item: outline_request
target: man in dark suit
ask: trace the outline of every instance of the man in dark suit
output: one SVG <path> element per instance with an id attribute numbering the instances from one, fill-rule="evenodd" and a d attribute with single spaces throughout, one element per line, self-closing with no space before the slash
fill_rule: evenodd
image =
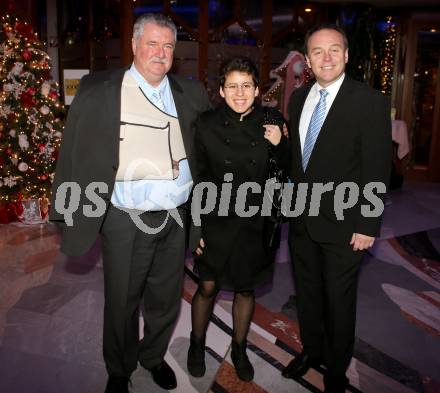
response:
<path id="1" fill-rule="evenodd" d="M 143 367 L 151 371 L 154 381 L 164 389 L 174 389 L 177 384 L 174 372 L 164 360 L 165 355 L 180 305 L 186 238 L 185 230 L 187 218 L 185 206 L 191 190 L 192 175 L 194 171 L 192 123 L 199 114 L 210 107 L 206 92 L 201 84 L 168 73 L 172 64 L 177 33 L 175 25 L 165 16 L 147 13 L 139 17 L 134 25 L 132 42 L 134 61 L 129 69 L 99 72 L 83 78 L 69 112 L 54 180 L 51 219 L 62 223 L 63 229 L 62 251 L 70 256 L 84 254 L 95 241 L 100 232 L 102 237 L 105 300 L 103 346 L 104 359 L 109 376 L 105 393 L 128 393 L 129 378 L 139 361 Z M 139 307 L 141 303 L 145 323 L 143 339 L 139 341 Z M 141 154 L 141 161 L 148 164 L 139 168 L 130 161 L 130 154 Z M 65 205 L 77 207 L 67 220 Z"/>
<path id="2" fill-rule="evenodd" d="M 297 378 L 305 374 L 310 367 L 323 364 L 327 367 L 324 377 L 325 392 L 332 393 L 344 392 L 348 381 L 345 374 L 352 357 L 355 333 L 356 298 L 358 274 L 361 260 L 365 250 L 372 246 L 380 228 L 380 215 L 383 210 L 382 198 L 389 178 L 391 158 L 391 134 L 390 111 L 388 100 L 378 92 L 348 77 L 345 73 L 345 66 L 348 60 L 348 43 L 344 31 L 335 25 L 322 25 L 308 32 L 305 39 L 306 59 L 316 78 L 316 82 L 310 86 L 298 89 L 292 94 L 289 105 L 289 119 L 292 137 L 293 158 L 291 177 L 296 184 L 305 183 L 313 194 L 321 188 L 320 198 L 312 198 L 308 195 L 304 213 L 290 220 L 289 244 L 293 263 L 298 313 L 303 351 L 281 372 L 284 377 Z M 348 203 L 350 195 L 356 197 L 356 188 L 360 191 L 357 204 Z M 320 199 L 319 213 L 308 208 Z M 338 185 L 340 190 L 346 188 L 346 192 L 335 192 Z M 346 207 L 341 216 L 341 206 Z"/>

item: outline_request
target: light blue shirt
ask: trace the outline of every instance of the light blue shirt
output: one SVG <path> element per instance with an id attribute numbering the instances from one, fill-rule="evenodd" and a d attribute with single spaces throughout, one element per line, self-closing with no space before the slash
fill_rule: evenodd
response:
<path id="1" fill-rule="evenodd" d="M 116 181 L 111 199 L 112 204 L 117 207 L 147 211 L 169 210 L 178 207 L 187 201 L 189 197 L 193 183 L 187 158 L 179 162 L 179 174 L 177 178 L 173 180 L 147 180 L 125 181 Z M 159 92 L 165 107 L 165 112 L 172 116 L 177 117 L 177 112 L 167 76 L 163 79 L 158 87 L 150 86 L 138 71 L 133 63 L 128 72 L 130 72 L 146 96 L 152 101 L 151 95 Z"/>
<path id="2" fill-rule="evenodd" d="M 151 97 L 155 93 L 160 93 L 160 95 L 165 107 L 165 112 L 172 116 L 177 117 L 177 112 L 169 83 L 169 79 L 166 75 L 159 85 L 160 86 L 155 87 L 151 86 L 143 77 L 136 68 L 133 63 L 129 70 L 129 71 L 136 81 L 148 99 L 154 103 L 154 99 Z"/>

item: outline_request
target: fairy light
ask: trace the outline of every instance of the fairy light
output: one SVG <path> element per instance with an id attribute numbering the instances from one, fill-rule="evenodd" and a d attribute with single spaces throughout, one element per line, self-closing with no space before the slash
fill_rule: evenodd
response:
<path id="1" fill-rule="evenodd" d="M 384 94 L 390 94 L 392 86 L 392 77 L 394 65 L 394 54 L 397 34 L 396 29 L 396 25 L 393 21 L 393 17 L 389 15 L 386 19 L 387 25 L 385 32 L 385 36 L 386 36 L 382 52 L 383 54 L 380 63 L 380 82 L 381 92 Z"/>

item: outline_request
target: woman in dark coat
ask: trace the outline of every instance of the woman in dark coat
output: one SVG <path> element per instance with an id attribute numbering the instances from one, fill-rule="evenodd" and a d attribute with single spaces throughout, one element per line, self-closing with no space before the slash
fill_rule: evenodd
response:
<path id="1" fill-rule="evenodd" d="M 246 340 L 254 309 L 254 288 L 272 256 L 263 243 L 263 228 L 264 218 L 261 214 L 264 186 L 268 176 L 269 147 L 280 166 L 287 166 L 289 153 L 288 140 L 281 132 L 283 118 L 277 111 L 266 109 L 254 102 L 259 93 L 257 69 L 249 59 L 239 57 L 223 63 L 220 73 L 220 95 L 226 101 L 216 109 L 203 113 L 197 121 L 195 145 L 198 172 L 196 182 L 210 182 L 217 186 L 216 208 L 211 212 L 201 216 L 202 236 L 195 260 L 200 282 L 192 302 L 192 323 L 191 342 L 188 354 L 188 370 L 192 376 L 201 377 L 205 372 L 205 336 L 217 292 L 221 287 L 234 290 L 232 314 L 233 318 L 233 331 L 231 356 L 239 378 L 246 381 L 253 380 L 254 370 L 246 354 Z M 236 196 L 240 186 L 247 182 L 257 183 L 262 189 L 247 190 L 241 198 Z M 256 205 L 260 210 L 251 217 L 244 217 L 243 212 Z"/>

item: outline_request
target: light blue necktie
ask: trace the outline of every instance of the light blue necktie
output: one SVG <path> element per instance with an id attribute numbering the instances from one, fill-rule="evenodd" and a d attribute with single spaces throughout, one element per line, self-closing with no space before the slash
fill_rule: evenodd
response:
<path id="1" fill-rule="evenodd" d="M 154 105 L 161 110 L 165 112 L 166 112 L 166 109 L 163 101 L 162 100 L 161 96 L 159 91 L 154 91 L 151 96 L 151 99 Z"/>
<path id="2" fill-rule="evenodd" d="M 303 170 L 305 171 L 307 167 L 313 148 L 325 118 L 326 112 L 326 97 L 329 93 L 324 89 L 320 89 L 320 97 L 319 101 L 315 107 L 309 125 L 304 144 L 302 159 Z"/>

